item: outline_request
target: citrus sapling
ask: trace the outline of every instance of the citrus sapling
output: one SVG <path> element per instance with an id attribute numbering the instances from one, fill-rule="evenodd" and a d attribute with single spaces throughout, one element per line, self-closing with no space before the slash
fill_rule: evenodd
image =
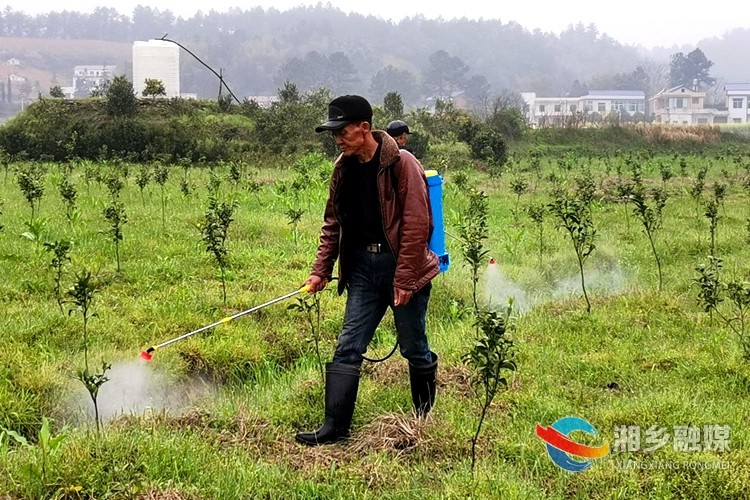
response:
<path id="1" fill-rule="evenodd" d="M 717 238 L 718 224 L 721 217 L 718 208 L 718 203 L 716 199 L 711 199 L 706 201 L 704 215 L 709 221 L 710 244 L 709 251 L 709 255 L 717 256 L 717 243 L 716 245 Z"/>
<path id="2" fill-rule="evenodd" d="M 581 285 L 586 304 L 586 309 L 590 314 L 591 306 L 585 283 L 584 263 L 596 247 L 594 243 L 596 232 L 591 215 L 591 211 L 588 205 L 574 196 L 568 195 L 557 199 L 549 204 L 549 209 L 558 219 L 558 228 L 564 229 L 568 232 L 576 254 L 581 280 Z"/>
<path id="3" fill-rule="evenodd" d="M 92 372 L 89 366 L 89 336 L 88 325 L 90 318 L 94 316 L 92 312 L 92 306 L 95 295 L 101 285 L 98 279 L 88 270 L 84 268 L 75 274 L 75 282 L 67 292 L 69 298 L 68 302 L 74 306 L 69 311 L 69 316 L 75 312 L 80 313 L 83 323 L 83 341 L 84 367 L 77 372 L 77 376 L 87 390 L 93 402 L 95 413 L 96 429 L 100 431 L 100 419 L 98 405 L 98 393 L 101 386 L 109 380 L 105 374 L 110 369 L 111 365 L 103 360 L 100 371 Z"/>
<path id="4" fill-rule="evenodd" d="M 484 242 L 488 237 L 488 196 L 483 192 L 471 188 L 468 194 L 469 198 L 469 205 L 466 211 L 459 214 L 459 229 L 458 227 L 460 245 L 465 261 L 471 269 L 472 281 L 472 298 L 475 311 L 479 311 L 477 292 L 479 277 L 479 269 L 483 264 L 488 253 L 484 248 Z"/>
<path id="5" fill-rule="evenodd" d="M 78 195 L 77 190 L 69 175 L 64 175 L 61 180 L 58 187 L 59 193 L 65 206 L 66 216 L 69 222 L 73 220 L 76 209 L 76 200 Z"/>
<path id="6" fill-rule="evenodd" d="M 547 210 L 545 205 L 540 203 L 534 204 L 527 207 L 527 212 L 531 220 L 534 224 L 537 230 L 538 242 L 538 261 L 541 269 L 543 263 L 544 241 L 544 225 L 545 215 Z"/>
<path id="7" fill-rule="evenodd" d="M 290 207 L 292 206 L 288 206 L 285 213 L 288 219 L 288 225 L 290 225 L 292 229 L 293 242 L 297 247 L 298 237 L 298 226 L 306 210 Z"/>
<path id="8" fill-rule="evenodd" d="M 512 300 L 504 313 L 491 310 L 481 310 L 477 312 L 475 325 L 478 333 L 474 346 L 463 358 L 472 370 L 472 384 L 478 392 L 481 409 L 476 429 L 471 441 L 471 470 L 474 471 L 476 460 L 476 447 L 483 424 L 490 406 L 499 392 L 508 388 L 508 380 L 505 374 L 516 370 L 517 366 L 514 360 L 515 352 L 513 341 L 508 337 L 508 333 L 512 331 L 513 325 L 510 315 L 512 311 Z"/>
<path id="9" fill-rule="evenodd" d="M 151 179 L 151 171 L 146 165 L 142 165 L 139 170 L 136 176 L 135 180 L 136 184 L 139 188 L 142 203 L 145 207 L 145 202 L 144 191 Z"/>
<path id="10" fill-rule="evenodd" d="M 167 194 L 165 188 L 166 183 L 169 178 L 169 167 L 161 163 L 157 163 L 154 173 L 154 180 L 160 187 L 160 193 L 163 228 L 166 228 L 166 216 Z"/>
<path id="11" fill-rule="evenodd" d="M 23 194 L 31 209 L 31 217 L 30 222 L 33 222 L 41 199 L 44 193 L 44 181 L 45 171 L 43 167 L 33 162 L 27 162 L 18 167 L 17 174 L 17 182 Z"/>
<path id="12" fill-rule="evenodd" d="M 234 219 L 232 218 L 236 205 L 236 201 L 230 202 L 219 202 L 214 196 L 210 196 L 207 209 L 200 227 L 202 235 L 202 240 L 206 245 L 206 251 L 213 255 L 220 269 L 221 277 L 223 302 L 226 306 L 227 299 L 225 270 L 227 266 L 227 257 L 228 251 L 226 245 L 229 226 Z"/>
<path id="13" fill-rule="evenodd" d="M 123 239 L 123 225 L 128 222 L 127 214 L 123 203 L 118 200 L 113 200 L 109 205 L 105 207 L 103 214 L 105 218 L 110 224 L 109 230 L 103 231 L 110 236 L 115 246 L 116 266 L 117 273 L 121 272 L 120 243 Z"/>
<path id="14" fill-rule="evenodd" d="M 64 313 L 64 307 L 63 309 L 64 300 L 62 292 L 62 281 L 65 264 L 71 261 L 69 254 L 72 247 L 72 242 L 65 240 L 56 240 L 56 241 L 44 243 L 44 249 L 52 254 L 52 258 L 50 262 L 50 266 L 55 272 L 54 278 L 55 286 L 55 297 L 61 312 Z"/>
<path id="15" fill-rule="evenodd" d="M 666 191 L 664 187 L 655 188 L 652 193 L 653 199 L 653 205 L 648 202 L 642 185 L 638 185 L 631 196 L 634 206 L 634 212 L 641 221 L 648 239 L 656 262 L 659 281 L 658 290 L 661 292 L 663 288 L 663 280 L 661 260 L 659 254 L 656 249 L 655 240 L 656 233 L 661 229 L 663 218 L 663 211 L 667 198 Z"/>
<path id="16" fill-rule="evenodd" d="M 319 293 L 315 293 L 310 296 L 298 297 L 296 304 L 290 304 L 287 309 L 297 311 L 305 315 L 306 320 L 310 329 L 311 337 L 307 341 L 313 343 L 322 383 L 325 383 L 324 372 L 324 366 L 322 356 L 320 351 L 321 311 Z"/>
<path id="17" fill-rule="evenodd" d="M 528 181 L 524 177 L 520 176 L 516 176 L 511 180 L 510 185 L 512 190 L 516 196 L 515 206 L 513 210 L 514 223 L 517 225 L 519 222 L 519 209 L 520 199 L 523 194 L 527 192 L 529 185 Z"/>

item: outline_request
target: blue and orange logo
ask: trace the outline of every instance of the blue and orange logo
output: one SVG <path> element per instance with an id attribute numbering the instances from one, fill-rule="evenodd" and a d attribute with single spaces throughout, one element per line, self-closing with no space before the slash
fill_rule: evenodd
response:
<path id="1" fill-rule="evenodd" d="M 568 437 L 573 431 L 581 431 L 598 438 L 597 430 L 588 422 L 577 417 L 565 417 L 558 420 L 547 428 L 537 424 L 536 429 L 536 435 L 545 442 L 547 451 L 551 459 L 556 465 L 569 472 L 581 472 L 590 468 L 593 463 L 593 459 L 601 458 L 609 454 L 609 444 L 605 443 L 600 446 L 589 446 L 577 443 Z M 587 459 L 582 461 L 572 459 L 570 455 Z"/>

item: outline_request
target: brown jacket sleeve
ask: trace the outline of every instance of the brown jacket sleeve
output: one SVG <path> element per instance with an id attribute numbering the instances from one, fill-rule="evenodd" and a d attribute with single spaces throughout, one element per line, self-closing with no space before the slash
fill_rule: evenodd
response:
<path id="1" fill-rule="evenodd" d="M 340 226 L 334 212 L 334 196 L 340 176 L 338 171 L 339 167 L 337 162 L 333 172 L 329 186 L 329 194 L 325 209 L 324 215 L 315 262 L 312 268 L 311 274 L 330 280 L 332 276 L 335 262 L 339 255 L 340 235 Z"/>

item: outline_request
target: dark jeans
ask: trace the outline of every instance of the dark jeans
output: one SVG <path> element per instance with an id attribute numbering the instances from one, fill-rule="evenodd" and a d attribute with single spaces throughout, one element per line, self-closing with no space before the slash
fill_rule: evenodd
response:
<path id="1" fill-rule="evenodd" d="M 339 336 L 333 362 L 359 365 L 363 360 L 363 356 L 372 338 L 388 307 L 392 307 L 401 355 L 418 366 L 431 363 L 432 359 L 426 335 L 426 315 L 431 287 L 429 283 L 416 293 L 407 304 L 393 308 L 393 282 L 396 264 L 394 256 L 390 253 L 372 253 L 360 249 L 353 257 L 347 285 L 347 302 L 342 330 Z"/>

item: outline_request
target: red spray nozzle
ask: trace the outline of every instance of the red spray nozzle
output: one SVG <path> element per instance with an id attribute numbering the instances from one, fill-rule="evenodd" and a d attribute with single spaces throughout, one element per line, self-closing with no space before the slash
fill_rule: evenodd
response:
<path id="1" fill-rule="evenodd" d="M 140 357 L 146 361 L 151 361 L 153 356 L 152 352 L 156 349 L 153 347 L 151 347 L 146 350 L 140 353 Z"/>

